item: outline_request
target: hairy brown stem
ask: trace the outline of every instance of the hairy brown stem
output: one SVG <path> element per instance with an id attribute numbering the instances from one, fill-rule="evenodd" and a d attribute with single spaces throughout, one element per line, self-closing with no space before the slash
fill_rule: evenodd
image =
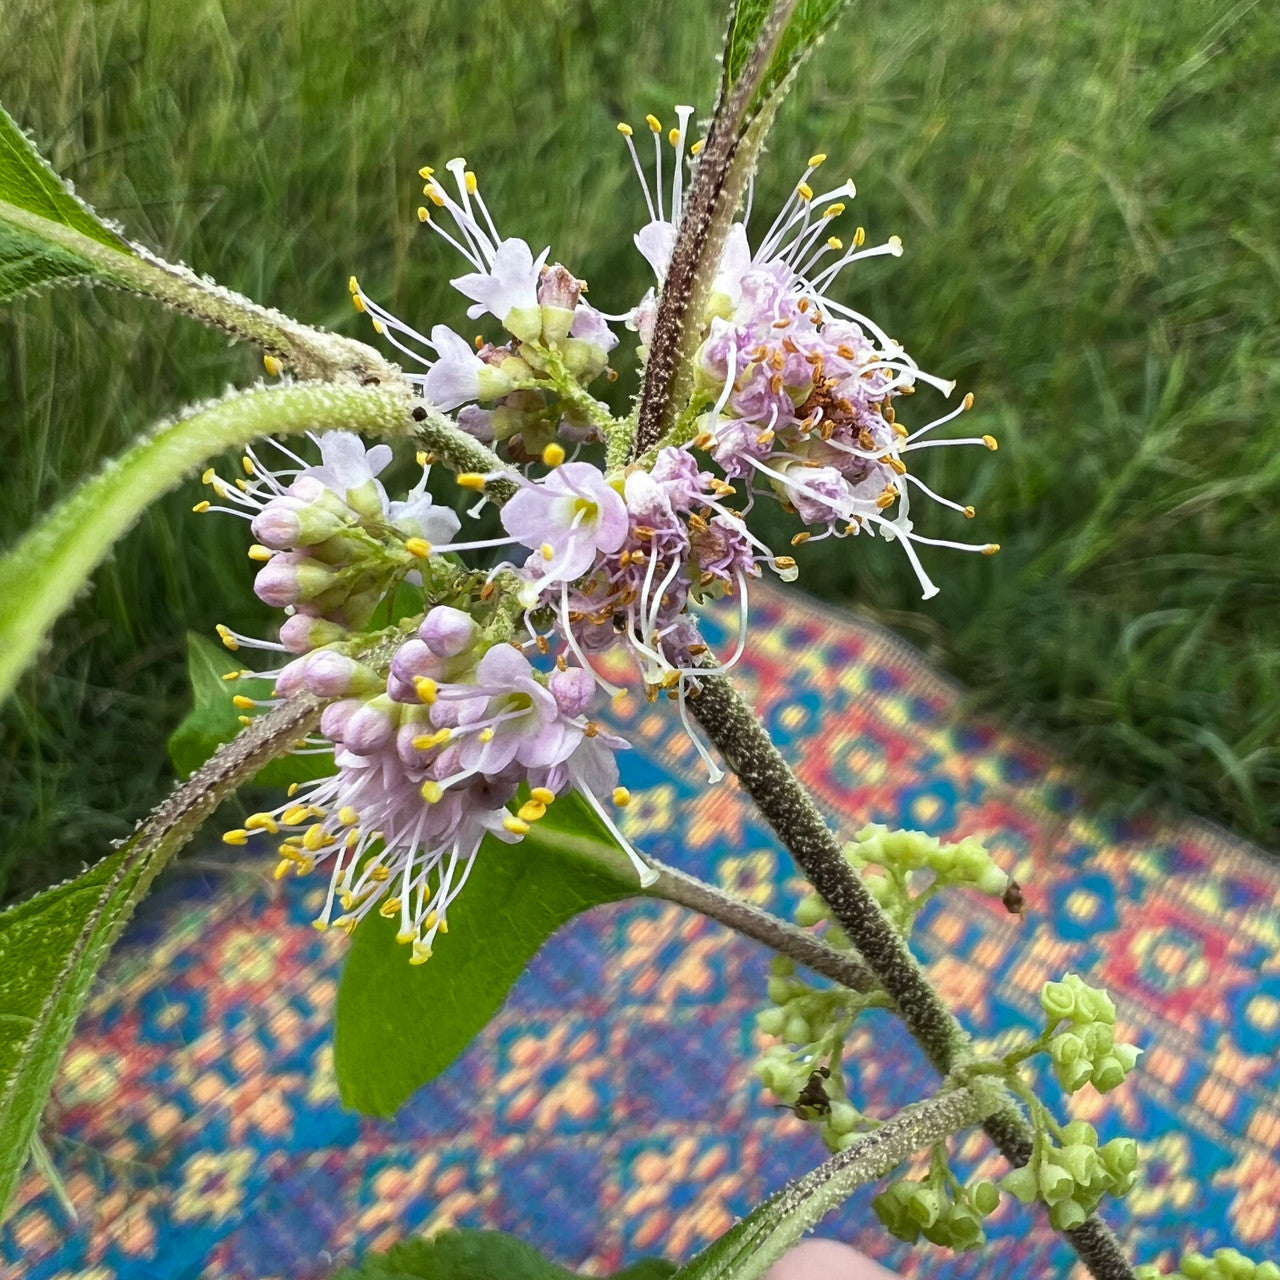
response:
<path id="1" fill-rule="evenodd" d="M 877 989 L 879 985 L 872 973 L 857 960 L 828 946 L 810 933 L 757 908 L 673 867 L 649 858 L 650 866 L 658 873 L 658 881 L 647 891 L 653 896 L 691 908 L 789 957 L 805 967 L 850 989 L 865 993 Z"/>
<path id="2" fill-rule="evenodd" d="M 903 1022 L 939 1072 L 945 1076 L 972 1055 L 969 1037 L 940 999 L 902 938 L 844 857 L 839 841 L 752 711 L 724 676 L 702 678 L 699 691 L 688 704 L 716 747 L 830 909 L 897 1008 Z M 1112 1231 L 1094 1214 L 1082 1226 L 1065 1233 L 1095 1280 L 1133 1280 L 1133 1273 Z M 1033 1130 L 1021 1112 L 1010 1102 L 991 1115 L 984 1128 L 1011 1164 L 1025 1164 L 1030 1155 Z"/>

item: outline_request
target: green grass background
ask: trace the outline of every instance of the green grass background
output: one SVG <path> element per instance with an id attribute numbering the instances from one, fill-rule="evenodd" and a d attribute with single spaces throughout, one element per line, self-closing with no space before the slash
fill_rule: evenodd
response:
<path id="1" fill-rule="evenodd" d="M 859 182 L 855 215 L 873 239 L 900 233 L 907 256 L 848 277 L 846 296 L 979 402 L 967 424 L 1000 436 L 1001 452 L 936 451 L 925 478 L 980 509 L 962 534 L 1003 543 L 999 557 L 931 556 L 943 595 L 924 605 L 897 549 L 857 541 L 803 560 L 803 587 L 872 610 L 973 688 L 975 702 L 1054 741 L 1090 771 L 1105 802 L 1126 807 L 1170 801 L 1272 843 L 1280 826 L 1280 315 L 1280 29 L 1268 4 L 1185 0 L 927 0 L 861 0 L 819 52 L 786 102 L 761 175 L 758 208 L 771 209 L 815 149 Z M 648 281 L 629 240 L 643 208 L 613 125 L 685 101 L 710 106 L 723 5 L 693 0 L 377 0 L 357 7 L 332 0 L 0 1 L 0 97 L 86 197 L 155 249 L 306 320 L 360 333 L 347 302 L 348 273 L 419 325 L 463 319 L 445 280 L 458 266 L 414 221 L 418 166 L 466 152 L 507 232 L 543 245 L 590 280 L 597 305 L 621 310 Z M 158 507 L 117 550 L 0 720 L 0 894 L 13 894 L 98 858 L 168 785 L 163 739 L 183 710 L 182 636 L 220 621 L 260 628 L 240 524 L 190 516 L 194 486 Z M 251 354 L 134 299 L 76 290 L 22 302 L 0 317 L 0 541 L 10 542 L 40 511 L 157 417 L 260 373 Z"/>

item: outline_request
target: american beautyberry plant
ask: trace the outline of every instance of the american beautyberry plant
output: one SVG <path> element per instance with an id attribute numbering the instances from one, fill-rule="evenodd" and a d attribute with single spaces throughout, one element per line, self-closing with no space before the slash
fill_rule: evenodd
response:
<path id="1" fill-rule="evenodd" d="M 460 299 L 453 316 L 395 316 L 351 276 L 351 301 L 372 323 L 374 346 L 324 333 L 236 296 L 128 241 L 73 197 L 7 116 L 0 119 L 0 295 L 84 279 L 129 289 L 259 346 L 271 383 L 230 394 L 159 427 L 55 510 L 0 563 L 0 677 L 9 689 L 54 619 L 145 504 L 231 448 L 241 455 L 232 475 L 208 465 L 196 511 L 245 519 L 257 597 L 281 614 L 267 637 L 221 629 L 231 734 L 192 744 L 194 773 L 121 846 L 83 876 L 0 916 L 0 1202 L 8 1198 L 35 1139 L 39 1113 L 93 973 L 148 883 L 222 799 L 273 761 L 282 794 L 222 839 L 268 852 L 278 877 L 318 876 L 326 889 L 316 926 L 353 935 L 339 1002 L 335 1060 L 347 1102 L 384 1113 L 449 1063 L 494 1010 L 544 936 L 584 906 L 643 892 L 701 910 L 777 951 L 759 1029 L 773 1040 L 756 1071 L 778 1103 L 819 1128 L 832 1159 L 773 1197 L 678 1272 L 683 1278 L 756 1277 L 855 1187 L 891 1176 L 874 1209 L 895 1237 L 961 1250 L 978 1248 L 1002 1190 L 1045 1211 L 1098 1280 L 1136 1275 L 1097 1209 L 1139 1177 L 1136 1144 L 1052 1115 L 1027 1068 L 1044 1057 L 1064 1091 L 1113 1089 L 1135 1065 L 1137 1049 L 1116 1039 L 1111 1000 L 1070 974 L 1044 988 L 1045 1032 L 999 1058 L 982 1057 L 926 979 L 908 944 L 919 910 L 937 892 L 983 892 L 1018 909 L 1018 890 L 980 845 L 867 827 L 843 847 L 729 679 L 750 642 L 751 585 L 767 573 L 790 582 L 825 540 L 889 540 L 927 598 L 949 554 L 999 549 L 925 531 L 976 513 L 928 483 L 929 449 L 997 446 L 991 435 L 956 433 L 973 397 L 927 410 L 955 392 L 849 301 L 857 262 L 903 251 L 896 237 L 875 243 L 851 217 L 856 187 L 816 153 L 771 220 L 753 209 L 755 160 L 790 78 L 839 10 L 838 0 L 740 0 L 731 17 L 718 102 L 703 126 L 693 106 L 618 129 L 639 181 L 643 212 L 633 242 L 653 272 L 654 287 L 616 315 L 599 310 L 573 269 L 513 233 L 463 158 L 423 168 L 417 217 Z M 793 926 L 661 863 L 630 845 L 613 813 L 627 802 L 616 759 L 628 744 L 602 727 L 601 709 L 626 687 L 670 704 L 696 747 L 711 786 L 734 772 L 813 886 Z M 862 1114 L 845 1048 L 854 1020 L 874 1008 L 900 1017 L 940 1075 L 939 1091 L 890 1117 Z M 431 1033 L 369 1017 L 390 989 L 445 992 L 467 967 L 466 1008 Z M 1011 1164 L 1002 1181 L 961 1181 L 948 1163 L 951 1139 L 981 1125 Z M 467 903 L 518 892 L 501 945 L 468 926 Z M 640 362 L 640 395 L 621 416 L 598 393 L 626 351 Z M 699 609 L 722 599 L 738 612 L 737 637 L 719 653 L 703 637 Z M 767 544 L 753 518 L 757 503 L 779 503 L 799 526 L 786 549 Z M 1188 1256 L 1185 1276 L 1267 1275 L 1270 1264 Z M 417 459 L 412 488 L 388 487 L 397 451 Z M 515 857 L 528 875 L 511 889 Z"/>

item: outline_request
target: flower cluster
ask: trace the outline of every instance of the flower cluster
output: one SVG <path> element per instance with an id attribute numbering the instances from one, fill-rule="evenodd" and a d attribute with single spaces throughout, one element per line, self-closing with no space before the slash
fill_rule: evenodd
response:
<path id="1" fill-rule="evenodd" d="M 1059 1144 L 1055 1145 L 1043 1130 L 1038 1130 L 1030 1162 L 1005 1175 L 999 1184 L 1025 1204 L 1039 1200 L 1048 1206 L 1051 1223 L 1059 1231 L 1071 1230 L 1081 1225 L 1097 1206 L 1103 1195 L 1124 1196 L 1137 1180 L 1138 1159 L 1137 1146 L 1133 1139 L 1120 1137 L 1099 1146 L 1097 1131 L 1085 1121 L 1075 1121 L 1058 1130 Z"/>
<path id="2" fill-rule="evenodd" d="M 928 375 L 874 323 L 830 297 L 838 275 L 854 261 L 901 250 L 897 240 L 867 248 L 860 228 L 846 247 L 831 230 L 854 191 L 850 182 L 816 197 L 808 183 L 823 157 L 815 157 L 767 233 L 751 248 L 748 211 L 730 230 L 705 315 L 691 319 L 699 338 L 691 394 L 666 437 L 635 456 L 636 414 L 620 418 L 588 389 L 605 374 L 622 325 L 638 333 L 644 361 L 659 301 L 656 292 L 612 316 L 587 303 L 585 281 L 520 238 L 501 235 L 474 173 L 460 157 L 445 164 L 447 180 L 426 167 L 419 220 L 462 257 L 467 269 L 452 280 L 472 320 L 491 329 L 471 341 L 443 323 L 423 333 L 391 314 L 352 277 L 353 304 L 404 358 L 420 421 L 453 413 L 457 427 L 494 448 L 490 471 L 456 475 L 461 489 L 503 495 L 501 536 L 458 541 L 462 521 L 427 491 L 429 457 L 419 454 L 423 476 L 403 501 L 391 501 L 381 478 L 392 452 L 341 431 L 320 437 L 318 465 L 285 448 L 275 469 L 250 452 L 235 482 L 207 473 L 221 509 L 251 520 L 259 597 L 288 613 L 275 644 L 221 630 L 228 647 L 273 649 L 294 660 L 272 673 L 278 697 L 303 689 L 332 702 L 308 751 L 333 751 L 336 771 L 229 835 L 236 842 L 260 831 L 279 837 L 280 871 L 329 867 L 330 895 L 322 920 L 351 927 L 371 909 L 396 917 L 415 958 L 424 958 L 485 837 L 518 840 L 558 794 L 576 788 L 597 805 L 616 788 L 615 741 L 589 717 L 596 691 L 620 692 L 596 667 L 607 649 L 629 654 L 647 698 L 672 697 L 714 781 L 722 772 L 690 727 L 685 702 L 700 677 L 732 667 L 746 646 L 748 585 L 766 567 L 788 581 L 798 572 L 794 556 L 776 554 L 747 527 L 757 496 L 779 500 L 809 527 L 792 542 L 873 531 L 902 544 L 927 594 L 934 592 L 915 549 L 937 541 L 917 535 L 908 516 L 911 489 L 937 497 L 906 468 L 907 453 L 954 442 L 929 435 L 972 402 L 913 432 L 900 423 L 894 403 L 926 382 L 950 394 L 952 386 Z M 628 126 L 621 127 L 644 189 L 649 219 L 634 239 L 662 285 L 682 213 L 687 169 L 699 150 L 688 136 L 693 109 L 681 106 L 670 134 L 651 116 L 657 180 L 651 190 Z M 401 644 L 386 673 L 363 660 L 374 616 L 404 586 L 415 590 L 422 621 L 417 635 Z M 717 658 L 702 640 L 693 609 L 720 596 L 736 599 L 740 626 L 733 652 Z M 1004 879 L 965 849 L 930 862 L 940 881 Z M 839 1107 L 823 1112 L 833 1142 L 849 1131 Z M 506 558 L 474 571 L 458 557 L 483 550 Z M 673 150 L 669 196 L 662 181 L 666 148 Z M 388 603 L 388 619 L 413 611 Z M 798 1030 L 799 1004 L 785 1015 Z"/>
<path id="3" fill-rule="evenodd" d="M 922 1237 L 932 1243 L 958 1251 L 969 1251 L 980 1247 L 987 1241 L 982 1221 L 999 1207 L 1000 1195 L 998 1187 L 988 1180 L 979 1180 L 969 1185 L 962 1184 L 949 1169 L 945 1145 L 934 1149 L 927 1176 L 917 1180 L 899 1179 L 873 1199 L 873 1208 L 886 1229 L 898 1239 L 915 1245 Z"/>
<path id="4" fill-rule="evenodd" d="M 1121 1084 L 1142 1052 L 1136 1046 L 1115 1040 L 1116 1009 L 1108 994 L 1101 989 L 1089 987 L 1077 974 L 1067 973 L 1061 982 L 1046 982 L 1040 994 L 1041 1006 L 1049 1020 L 1047 1049 L 1053 1062 L 1058 1081 L 1067 1092 L 1072 1093 L 1091 1082 L 1099 1092 L 1106 1092 Z"/>

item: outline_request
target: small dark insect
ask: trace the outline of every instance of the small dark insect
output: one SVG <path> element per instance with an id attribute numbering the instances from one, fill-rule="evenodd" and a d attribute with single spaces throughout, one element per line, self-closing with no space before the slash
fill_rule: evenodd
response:
<path id="1" fill-rule="evenodd" d="M 412 412 L 412 416 L 414 420 L 420 422 L 426 419 L 427 415 L 427 411 L 424 406 L 419 405 L 414 408 Z"/>
<path id="2" fill-rule="evenodd" d="M 1025 900 L 1021 887 L 1017 881 L 1011 879 L 1002 897 L 1003 904 L 1009 913 L 1021 916 L 1024 912 Z"/>
<path id="3" fill-rule="evenodd" d="M 621 611 L 616 611 L 612 617 L 612 624 L 613 628 L 618 634 L 622 634 L 626 630 L 627 622 L 627 618 L 625 613 Z"/>
<path id="4" fill-rule="evenodd" d="M 823 1082 L 830 1077 L 830 1070 L 826 1065 L 816 1068 L 810 1075 L 808 1081 L 797 1097 L 795 1103 L 789 1106 L 779 1104 L 779 1109 L 791 1110 L 798 1118 L 809 1119 L 808 1111 L 820 1116 L 830 1115 L 830 1101 Z"/>

